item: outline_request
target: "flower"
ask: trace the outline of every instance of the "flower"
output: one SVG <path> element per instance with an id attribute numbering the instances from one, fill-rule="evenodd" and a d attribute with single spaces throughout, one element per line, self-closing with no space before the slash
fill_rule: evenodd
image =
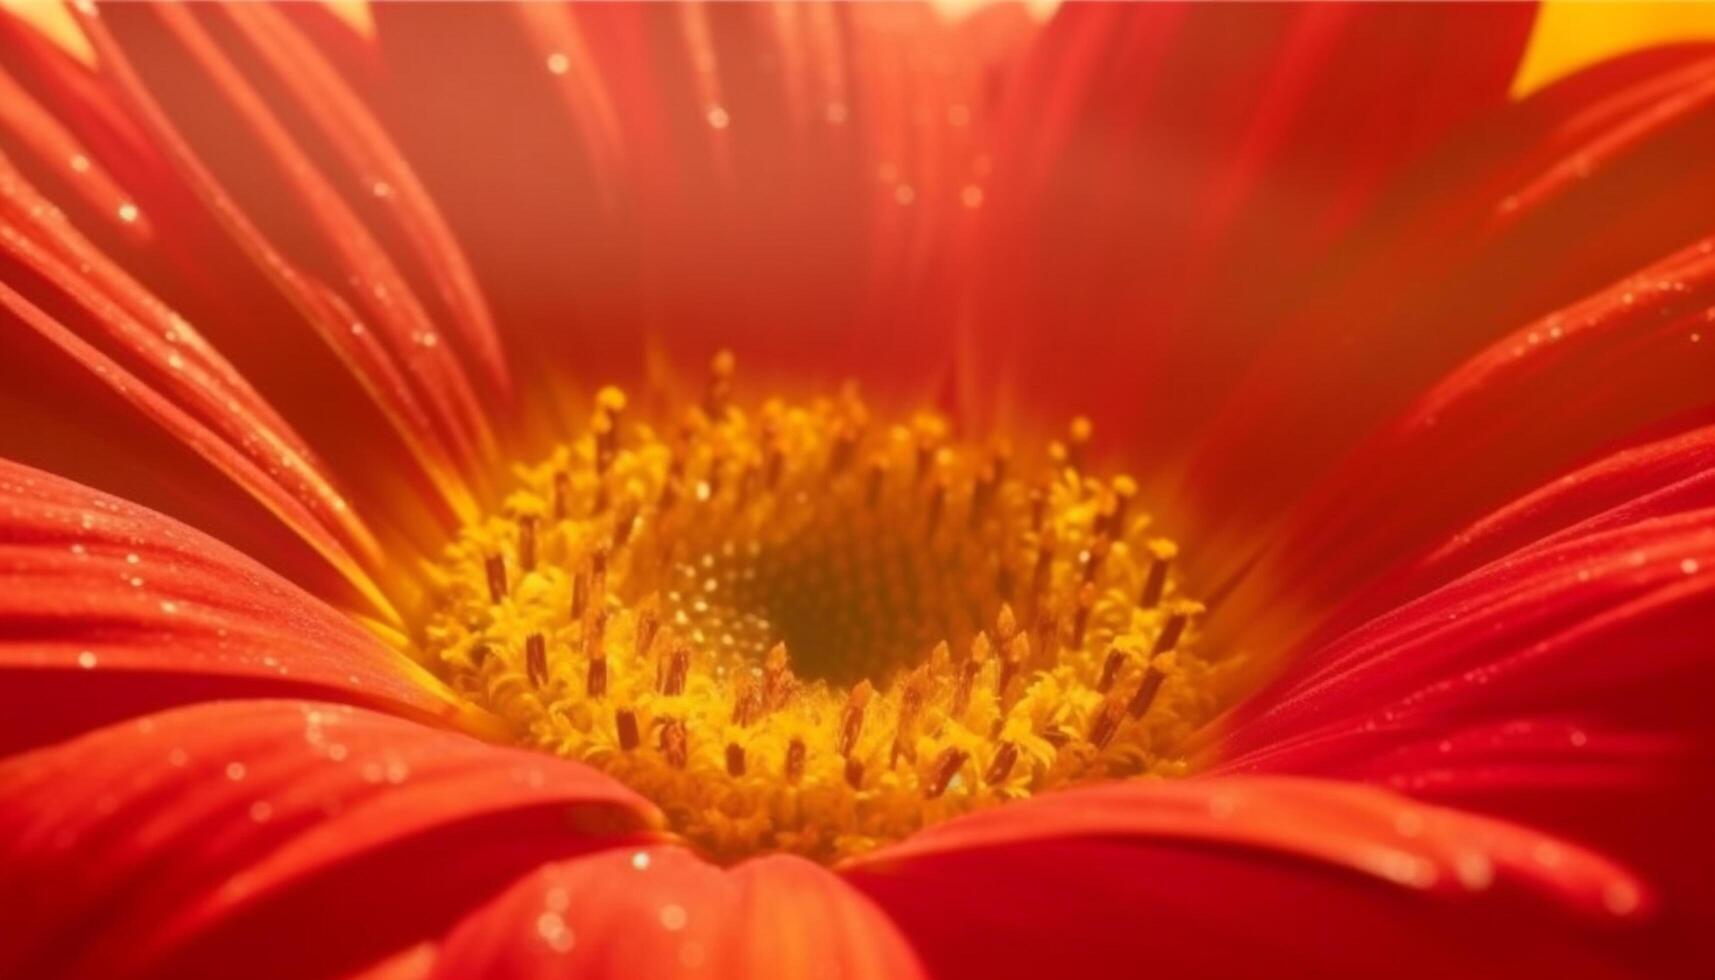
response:
<path id="1" fill-rule="evenodd" d="M 1704 46 L 1658 47 L 1598 64 L 1514 102 L 1507 95 L 1532 17 L 1527 7 L 1070 7 L 1040 26 L 1009 6 L 950 23 L 919 7 L 77 7 L 46 36 L 8 14 L 0 113 L 6 421 L 0 424 L 0 736 L 0 974 L 23 976 L 1017 975 L 1075 973 L 1697 976 L 1709 973 L 1712 587 L 1710 360 L 1715 62 Z"/>

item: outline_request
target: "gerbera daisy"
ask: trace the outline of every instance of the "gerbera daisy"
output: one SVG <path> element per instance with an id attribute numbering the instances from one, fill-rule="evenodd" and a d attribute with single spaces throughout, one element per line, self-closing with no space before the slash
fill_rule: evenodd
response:
<path id="1" fill-rule="evenodd" d="M 1708 976 L 1712 956 L 1715 570 L 1715 49 L 1684 43 L 1613 57 L 1552 81 L 1523 60 L 1536 11 L 1521 6 L 1068 6 L 1044 20 L 1015 5 L 955 18 L 922 6 L 74 6 L 6 13 L 0 54 L 0 457 L 0 975 L 24 977 L 1346 975 Z"/>

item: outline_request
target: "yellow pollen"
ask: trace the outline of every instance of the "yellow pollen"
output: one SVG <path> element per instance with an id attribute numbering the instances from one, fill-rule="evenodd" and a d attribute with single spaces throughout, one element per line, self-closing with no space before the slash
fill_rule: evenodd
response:
<path id="1" fill-rule="evenodd" d="M 740 407 L 731 355 L 721 354 L 696 402 L 659 418 L 637 418 L 617 388 L 599 392 L 588 430 L 530 469 L 499 510 L 464 528 L 433 571 L 436 600 L 424 633 L 427 652 L 453 686 L 513 722 L 526 744 L 599 767 L 659 803 L 678 832 L 720 861 L 785 850 L 829 862 L 879 846 L 953 815 L 1086 781 L 1181 774 L 1187 765 L 1176 748 L 1214 713 L 1223 665 L 1197 650 L 1199 605 L 1180 593 L 1173 543 L 1154 535 L 1131 477 L 1100 478 L 1084 469 L 1091 423 L 1075 419 L 1066 439 L 1033 453 L 957 440 L 947 419 L 927 411 L 891 425 L 876 421 L 854 388 L 817 401 Z"/>

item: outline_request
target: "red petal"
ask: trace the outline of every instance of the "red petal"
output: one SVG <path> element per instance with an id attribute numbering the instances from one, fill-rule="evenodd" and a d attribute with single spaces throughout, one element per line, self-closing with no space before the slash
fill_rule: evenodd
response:
<path id="1" fill-rule="evenodd" d="M 981 402 L 1008 392 L 1030 392 L 1019 413 L 1087 411 L 1119 432 L 1122 444 L 1152 458 L 1185 445 L 1274 325 L 1401 169 L 1460 125 L 1503 103 L 1534 12 L 1529 6 L 1384 8 L 1363 6 L 1067 5 L 1061 8 L 1025 64 L 1000 139 L 973 325 L 975 354 L 1006 372 L 999 386 L 988 371 L 973 372 Z"/>
<path id="2" fill-rule="evenodd" d="M 370 195 L 383 203 L 382 222 L 395 228 L 451 316 L 457 335 L 466 343 L 496 392 L 509 393 L 508 370 L 494 323 L 466 259 L 427 190 L 364 103 L 328 61 L 283 13 L 264 6 L 235 6 L 222 9 L 244 33 L 319 132 L 331 144 L 356 179 L 366 184 Z"/>
<path id="3" fill-rule="evenodd" d="M 1715 307 L 1715 237 L 1708 237 L 1597 294 L 1506 336 L 1459 367 L 1420 398 L 1400 418 L 1327 477 L 1294 519 L 1293 533 L 1256 572 L 1256 583 L 1287 579 L 1298 602 L 1316 602 L 1352 589 L 1353 584 L 1432 544 L 1492 506 L 1561 471 L 1594 448 L 1685 412 L 1713 407 L 1709 379 L 1715 375 L 1715 330 L 1705 339 Z"/>
<path id="4" fill-rule="evenodd" d="M 571 977 L 653 978 L 685 975 L 776 980 L 829 976 L 891 980 L 924 976 L 914 953 L 878 908 L 827 870 L 793 856 L 767 856 L 724 871 L 676 847 L 602 853 L 541 869 L 465 920 L 444 942 L 434 976 L 512 978 Z"/>
<path id="5" fill-rule="evenodd" d="M 158 707 L 214 697 L 294 693 L 354 701 L 420 716 L 452 717 L 456 699 L 420 669 L 340 613 L 231 549 L 159 514 L 37 471 L 0 460 L 0 642 L 0 750 L 34 744 Z"/>
<path id="6" fill-rule="evenodd" d="M 958 294 L 955 285 L 974 207 L 977 144 L 995 93 L 982 87 L 984 65 L 956 31 L 924 5 L 720 4 L 429 8 L 381 6 L 377 30 L 394 84 L 388 117 L 466 242 L 501 322 L 557 324 L 513 338 L 582 383 L 618 371 L 631 375 L 645 355 L 705 365 L 712 349 L 729 345 L 760 377 L 778 371 L 791 383 L 855 374 L 880 387 L 921 389 L 948 358 Z M 454 58 L 509 100 L 512 114 L 501 114 L 444 66 Z M 493 188 L 493 159 L 509 161 L 507 194 Z M 484 157 L 466 152 L 473 142 L 488 148 Z M 520 114 L 542 125 L 517 125 Z"/>
<path id="7" fill-rule="evenodd" d="M 1219 745 L 1223 771 L 1293 772 L 1382 783 L 1428 799 L 1516 819 L 1600 848 L 1645 874 L 1664 894 L 1660 948 L 1692 950 L 1715 965 L 1715 947 L 1701 925 L 1715 909 L 1715 848 L 1704 829 L 1715 822 L 1715 800 L 1707 791 L 1707 774 L 1715 763 L 1715 721 L 1708 711 L 1708 692 L 1715 689 L 1715 661 L 1708 656 L 1708 626 L 1715 611 L 1715 508 L 1708 482 L 1700 474 L 1626 501 L 1495 560 L 1330 642 L 1313 643 L 1291 658 L 1287 673 L 1243 708 Z M 1692 439 L 1625 455 L 1582 473 L 1486 523 L 1473 541 L 1486 545 L 1527 527 L 1550 531 L 1631 479 L 1671 474 L 1674 450 L 1696 456 L 1699 441 Z M 1597 493 L 1579 494 L 1584 477 Z"/>
<path id="8" fill-rule="evenodd" d="M 1208 977 L 1285 974 L 1293 976 L 1514 977 L 1527 966 L 1559 976 L 1614 976 L 1642 891 L 1637 879 L 1595 855 L 1518 826 L 1420 804 L 1386 792 L 1349 784 L 1295 779 L 1220 778 L 1111 784 L 1047 795 L 942 824 L 845 868 L 849 880 L 883 905 L 937 973 L 948 975 L 1101 975 L 1113 972 Z"/>
<path id="9" fill-rule="evenodd" d="M 10 976 L 216 976 L 238 969 L 250 976 L 327 976 L 367 964 L 439 933 L 456 915 L 537 863 L 632 839 L 655 818 L 654 809 L 626 789 L 585 767 L 536 753 L 499 748 L 399 719 L 332 704 L 251 700 L 206 704 L 155 714 L 0 764 L 0 885 L 8 927 L 0 938 L 0 973 Z"/>
<path id="10" fill-rule="evenodd" d="M 1341 732 L 1341 739 L 1317 746 L 1316 752 L 1364 753 L 1364 742 L 1395 742 L 1404 730 L 1429 739 L 1455 720 L 1508 720 L 1534 711 L 1571 712 L 1593 718 L 1631 719 L 1691 734 L 1713 730 L 1696 703 L 1715 668 L 1702 653 L 1701 637 L 1684 631 L 1715 604 L 1715 509 L 1704 508 L 1537 545 L 1491 564 L 1326 644 L 1292 657 L 1290 670 L 1250 704 L 1221 747 L 1230 756 L 1256 752 L 1279 756 L 1296 740 L 1317 743 L 1316 733 Z"/>
<path id="11" fill-rule="evenodd" d="M 1709 48 L 1649 52 L 1583 73 L 1497 115 L 1422 166 L 1289 310 L 1277 336 L 1258 350 L 1249 376 L 1210 427 L 1182 494 L 1182 505 L 1217 528 L 1211 545 L 1233 566 L 1254 555 L 1286 515 L 1298 537 L 1284 581 L 1319 602 L 1568 466 L 1607 441 L 1697 401 L 1705 344 L 1692 341 L 1695 291 L 1706 288 L 1689 260 L 1663 260 L 1711 230 L 1712 191 L 1702 166 L 1715 150 Z M 1518 192 L 1565 159 L 1582 157 L 1591 165 L 1584 179 L 1527 204 Z M 1331 477 L 1327 470 L 1358 442 L 1444 377 L 1442 388 Z M 1647 123 L 1648 137 L 1587 155 Z M 1321 492 L 1311 504 L 1292 504 L 1314 486 Z"/>
<path id="12" fill-rule="evenodd" d="M 352 377 L 339 379 L 339 396 L 353 379 L 374 405 L 359 404 L 363 426 L 346 419 L 345 437 L 372 432 L 369 411 L 376 408 L 393 431 L 382 435 L 390 449 L 395 435 L 416 458 L 427 478 L 453 508 L 469 506 L 459 469 L 486 450 L 486 422 L 463 368 L 388 253 L 264 100 L 201 28 L 196 16 L 165 11 L 110 11 L 111 18 L 80 8 L 84 29 L 99 52 L 102 85 L 93 93 L 78 92 L 65 65 L 44 67 L 41 80 L 78 119 L 100 105 L 114 106 L 146 134 L 151 155 L 166 162 L 138 179 L 166 207 L 186 210 L 179 239 L 165 243 L 149 259 L 181 259 L 192 268 L 170 268 L 172 277 L 231 302 L 233 284 L 198 279 L 196 260 L 182 254 L 187 243 L 211 250 L 208 260 L 223 272 L 237 254 L 246 286 L 259 282 L 276 294 L 248 300 L 273 318 L 283 298 L 293 319 L 270 319 L 270 326 L 290 333 L 307 323 Z M 183 91 L 138 68 L 199 71 L 192 109 L 172 101 Z M 300 408 L 317 423 L 331 406 L 310 401 Z M 218 150 L 199 142 L 210 127 L 218 131 Z M 301 363 L 326 368 L 320 351 L 311 351 Z M 141 47 L 135 61 L 116 33 Z M 197 240 L 213 219 L 217 236 Z M 218 113 L 235 112 L 237 127 Z M 286 346 L 297 339 L 271 338 Z M 222 97 L 210 104 L 209 91 Z"/>
<path id="13" fill-rule="evenodd" d="M 1551 544 L 1660 517 L 1715 506 L 1715 425 L 1628 447 L 1567 474 L 1505 506 L 1463 530 L 1420 561 L 1367 586 L 1322 623 L 1318 634 L 1330 638 L 1361 622 L 1362 617 L 1411 597 L 1420 596 L 1479 566 L 1529 547 Z"/>

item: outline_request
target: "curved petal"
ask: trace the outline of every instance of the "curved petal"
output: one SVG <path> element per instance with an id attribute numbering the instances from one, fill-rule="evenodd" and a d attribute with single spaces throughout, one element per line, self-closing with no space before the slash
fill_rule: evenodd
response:
<path id="1" fill-rule="evenodd" d="M 371 531 L 354 517 L 360 511 L 384 531 L 420 530 L 446 518 L 445 495 L 463 505 L 465 492 L 448 466 L 417 468 L 410 459 L 432 425 L 378 336 L 334 289 L 316 280 L 313 257 L 294 265 L 260 241 L 234 242 L 216 220 L 223 215 L 241 225 L 243 216 L 202 202 L 174 166 L 171 150 L 184 151 L 195 170 L 195 151 L 149 130 L 145 116 L 104 71 L 123 75 L 124 61 L 110 56 L 96 73 L 49 50 L 6 16 L 0 16 L 0 30 L 18 55 L 25 87 L 83 152 L 24 168 L 43 187 L 44 201 L 15 174 L 7 174 L 7 217 L 20 234 L 7 240 L 25 276 L 9 279 L 28 296 L 224 438 L 280 484 L 334 531 L 374 575 L 382 575 Z M 125 421 L 96 415 L 73 394 L 45 385 L 0 431 L 8 452 L 43 462 L 71 460 L 78 475 L 120 492 L 159 502 L 162 477 L 147 465 L 127 466 L 121 451 L 94 453 L 87 444 Z M 225 523 L 230 487 L 204 476 L 202 492 L 180 513 L 209 529 Z M 8 378 L 81 367 L 106 380 L 115 373 L 97 360 L 66 349 L 46 362 L 7 363 Z M 92 174 L 109 173 L 126 194 L 118 209 L 90 206 L 88 187 Z M 42 450 L 27 430 L 47 423 L 83 444 L 82 450 Z M 447 353 L 420 331 L 409 350 L 426 361 Z M 326 532 L 292 519 L 290 524 L 324 554 Z M 365 396 L 366 383 L 393 414 L 394 430 Z M 329 348 L 303 328 L 305 317 L 323 327 Z M 386 493 L 387 520 L 377 520 L 376 484 Z M 270 287 L 268 275 L 293 286 L 289 296 Z M 33 115 L 8 121 L 30 135 Z M 253 478 L 239 480 L 245 491 L 265 498 Z M 386 175 L 406 179 L 384 162 L 376 164 Z M 386 157 L 371 141 L 364 141 L 371 156 Z M 66 141 L 42 137 L 56 151 Z M 340 286 L 363 292 L 363 281 Z M 196 94 L 208 110 L 205 85 Z M 271 172 L 252 165 L 252 178 Z M 399 292 L 380 282 L 384 296 Z"/>
<path id="2" fill-rule="evenodd" d="M 654 809 L 629 791 L 586 767 L 535 753 L 506 749 L 372 712 L 326 703 L 247 700 L 199 705 L 151 715 L 0 763 L 0 883 L 8 925 L 0 944 L 0 971 L 12 977 L 207 976 L 228 972 L 236 962 L 252 976 L 330 976 L 373 962 L 437 934 L 459 911 L 542 861 L 633 840 L 656 820 Z M 278 943 L 287 924 L 314 933 L 313 942 Z"/>
<path id="3" fill-rule="evenodd" d="M 777 980 L 831 976 L 901 980 L 925 976 L 914 953 L 878 908 L 826 869 L 796 857 L 774 856 L 754 860 L 729 870 L 712 866 L 679 847 L 609 851 L 540 869 L 464 920 L 443 942 L 433 977 L 547 978 L 554 977 L 637 978 L 699 976 Z"/>
<path id="4" fill-rule="evenodd" d="M 1683 631 L 1715 604 L 1715 508 L 1704 507 L 1537 545 L 1498 560 L 1335 640 L 1292 657 L 1289 671 L 1248 704 L 1221 744 L 1229 760 L 1243 760 L 1252 752 L 1279 757 L 1299 739 L 1317 744 L 1317 751 L 1363 754 L 1406 733 L 1433 739 L 1438 726 L 1461 720 L 1508 720 L 1539 712 L 1576 712 L 1591 718 L 1680 729 L 1689 738 L 1715 733 L 1696 703 L 1715 673 L 1701 636 Z M 1309 736 L 1339 730 L 1342 739 L 1323 744 Z"/>
<path id="5" fill-rule="evenodd" d="M 88 727 L 185 701 L 259 694 L 302 694 L 351 701 L 420 717 L 455 718 L 459 700 L 421 670 L 344 615 L 231 549 L 162 515 L 41 472 L 0 459 L 0 674 L 0 749 L 10 750 L 75 733 Z"/>
<path id="6" fill-rule="evenodd" d="M 1418 561 L 1372 583 L 1348 599 L 1318 627 L 1318 635 L 1330 638 L 1360 624 L 1364 615 L 1425 594 L 1478 567 L 1528 547 L 1550 544 L 1671 514 L 1715 506 L 1715 425 L 1634 444 L 1572 471 L 1514 501 L 1465 528 Z"/>
<path id="7" fill-rule="evenodd" d="M 1641 883 L 1621 868 L 1594 854 L 1518 826 L 1422 804 L 1385 791 L 1326 780 L 1232 777 L 1110 784 L 1052 794 L 948 822 L 845 867 L 845 875 L 891 914 L 934 970 L 952 975 L 1078 975 L 1111 971 L 1117 963 L 1141 973 L 1214 978 L 1280 972 L 1290 976 L 1512 976 L 1527 965 L 1560 976 L 1619 976 L 1646 910 Z"/>
<path id="8" fill-rule="evenodd" d="M 1558 473 L 1597 447 L 1681 414 L 1715 407 L 1708 379 L 1715 374 L 1715 337 L 1703 338 L 1715 310 L 1715 239 L 1712 235 L 1596 294 L 1495 341 L 1422 395 L 1404 414 L 1327 476 L 1294 517 L 1290 534 L 1267 558 L 1257 575 L 1259 587 L 1293 568 L 1291 591 L 1303 602 L 1316 603 L 1349 590 L 1365 578 L 1423 550 L 1485 509 Z M 1415 493 L 1434 481 L 1435 493 Z"/>
<path id="9" fill-rule="evenodd" d="M 1212 546 L 1230 572 L 1284 527 L 1298 569 L 1257 579 L 1326 598 L 1522 491 L 1636 425 L 1653 422 L 1697 400 L 1701 349 L 1694 320 L 1702 279 L 1691 244 L 1708 235 L 1714 202 L 1703 166 L 1715 151 L 1715 60 L 1707 47 L 1652 51 L 1577 75 L 1492 118 L 1422 164 L 1306 291 L 1212 423 L 1178 493 L 1180 509 L 1210 520 Z M 1387 540 L 1355 539 L 1378 529 Z"/>
<path id="10" fill-rule="evenodd" d="M 1463 124 L 1502 105 L 1534 13 L 1530 6 L 1385 8 L 1335 5 L 1231 6 L 1218 4 L 1066 5 L 1060 8 L 1023 67 L 996 145 L 995 179 L 984 208 L 985 249 L 978 272 L 969 352 L 995 371 L 974 371 L 970 402 L 994 402 L 994 392 L 1030 392 L 1029 410 L 1063 415 L 1084 410 L 1108 422 L 1121 444 L 1150 460 L 1186 448 L 1199 421 L 1233 385 L 1267 333 L 1405 166 Z"/>
<path id="11" fill-rule="evenodd" d="M 1715 607 L 1715 505 L 1705 471 L 1649 490 L 1634 481 L 1673 474 L 1672 456 L 1696 459 L 1700 444 L 1695 435 L 1622 455 L 1593 467 L 1481 524 L 1469 542 L 1489 546 L 1529 527 L 1547 535 L 1339 636 L 1313 640 L 1290 657 L 1286 673 L 1238 711 L 1211 752 L 1221 756 L 1218 772 L 1298 772 L 1388 785 L 1422 798 L 1524 821 L 1614 854 L 1645 875 L 1663 891 L 1662 946 L 1695 950 L 1700 962 L 1715 964 L 1715 948 L 1700 925 L 1715 909 L 1715 849 L 1702 829 L 1715 820 L 1706 774 L 1715 763 L 1715 727 L 1707 708 L 1715 676 L 1707 635 Z M 1627 483 L 1636 495 L 1604 510 L 1588 511 Z"/>
<path id="12" fill-rule="evenodd" d="M 981 201 L 978 142 L 997 92 L 981 84 L 998 68 L 926 5 L 718 4 L 555 6 L 523 4 L 446 9 L 381 6 L 377 31 L 393 83 L 386 118 L 436 188 L 453 227 L 466 242 L 501 322 L 555 324 L 516 338 L 585 387 L 603 376 L 635 377 L 643 361 L 704 365 L 715 348 L 730 347 L 762 377 L 803 384 L 850 372 L 879 387 L 923 391 L 949 356 L 965 236 Z M 516 115 L 498 114 L 445 67 L 450 57 L 472 65 L 490 91 L 504 92 Z M 508 193 L 494 192 L 494 159 L 507 161 Z M 485 158 L 465 152 L 473 140 L 489 149 Z M 518 115 L 550 123 L 517 126 Z"/>

